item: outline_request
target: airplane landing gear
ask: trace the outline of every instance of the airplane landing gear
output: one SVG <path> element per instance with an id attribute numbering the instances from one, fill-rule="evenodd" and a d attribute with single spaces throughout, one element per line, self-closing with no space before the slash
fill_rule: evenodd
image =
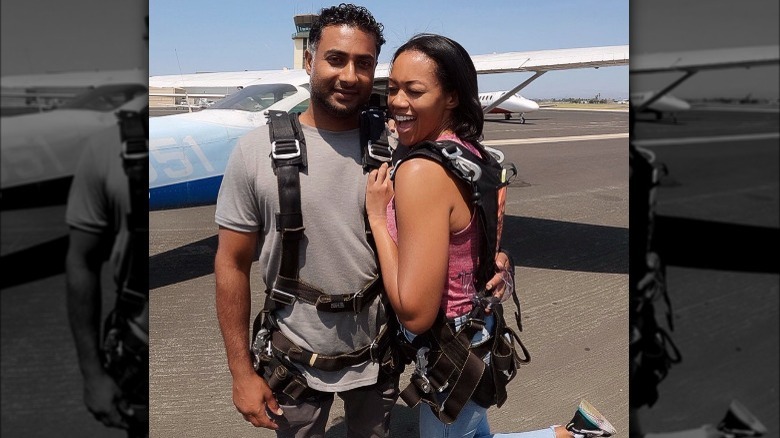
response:
<path id="1" fill-rule="evenodd" d="M 511 113 L 505 113 L 505 120 L 510 120 L 512 116 L 511 117 Z"/>

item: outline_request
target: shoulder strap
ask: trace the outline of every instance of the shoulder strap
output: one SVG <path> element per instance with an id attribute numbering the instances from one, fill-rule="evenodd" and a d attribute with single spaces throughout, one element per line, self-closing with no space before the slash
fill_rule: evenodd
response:
<path id="1" fill-rule="evenodd" d="M 296 114 L 272 110 L 268 112 L 270 132 L 272 165 L 278 181 L 279 210 L 276 214 L 276 230 L 282 234 L 282 254 L 279 274 L 289 278 L 298 279 L 299 243 L 303 236 L 305 228 L 303 224 L 301 206 L 300 181 L 299 172 L 307 167 L 306 146 L 304 136 Z"/>
<path id="2" fill-rule="evenodd" d="M 476 207 L 483 233 L 484 244 L 480 253 L 480 266 L 477 287 L 482 289 L 486 281 L 492 277 L 494 272 L 494 265 L 493 261 L 498 247 L 498 221 L 499 213 L 498 190 L 509 184 L 508 180 L 502 182 L 502 174 L 503 168 L 490 153 L 485 157 L 480 157 L 453 141 L 426 141 L 407 149 L 394 155 L 395 164 L 391 177 L 395 176 L 395 171 L 406 161 L 414 157 L 422 156 L 440 163 L 454 175 L 469 185 L 472 193 L 471 202 Z M 513 169 L 514 165 L 510 163 L 509 165 Z"/>
<path id="3" fill-rule="evenodd" d="M 374 107 L 369 107 L 361 112 L 360 117 L 360 140 L 362 159 L 362 164 L 365 172 L 377 168 L 383 163 L 390 163 L 393 151 L 388 141 L 385 122 L 385 114 L 384 110 Z"/>
<path id="4" fill-rule="evenodd" d="M 116 309 L 127 316 L 132 317 L 139 315 L 148 303 L 148 149 L 147 130 L 143 124 L 149 122 L 142 113 L 135 111 L 119 111 L 118 115 L 122 145 L 121 155 L 125 172 L 127 176 L 130 194 L 130 211 L 127 215 L 127 224 L 129 235 L 125 256 L 119 273 L 120 287 Z"/>

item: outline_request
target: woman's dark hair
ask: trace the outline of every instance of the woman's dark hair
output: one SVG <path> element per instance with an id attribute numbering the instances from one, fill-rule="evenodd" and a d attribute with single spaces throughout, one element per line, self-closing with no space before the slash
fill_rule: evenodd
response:
<path id="1" fill-rule="evenodd" d="M 396 50 L 391 63 L 402 53 L 408 51 L 417 51 L 424 54 L 433 60 L 436 65 L 435 74 L 444 91 L 457 93 L 459 105 L 452 112 L 452 121 L 450 127 L 458 137 L 469 142 L 482 149 L 477 142 L 481 141 L 484 122 L 484 115 L 479 99 L 477 76 L 476 70 L 469 54 L 460 44 L 449 38 L 440 35 L 423 33 L 415 35 L 411 39 Z M 484 157 L 485 151 L 480 150 Z"/>
<path id="2" fill-rule="evenodd" d="M 375 37 L 376 45 L 376 55 L 378 60 L 381 47 L 385 42 L 383 35 L 383 25 L 377 22 L 371 13 L 365 7 L 342 3 L 337 6 L 322 9 L 319 15 L 314 21 L 309 33 L 309 47 L 316 52 L 322 33 L 322 29 L 328 26 L 332 26 L 345 25 L 357 28 Z"/>

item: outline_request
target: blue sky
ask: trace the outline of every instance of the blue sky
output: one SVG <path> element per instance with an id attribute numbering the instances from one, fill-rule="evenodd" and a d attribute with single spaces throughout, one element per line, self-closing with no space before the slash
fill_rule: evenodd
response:
<path id="1" fill-rule="evenodd" d="M 455 0 L 415 1 L 401 0 L 389 2 L 368 0 L 356 3 L 366 6 L 385 27 L 386 43 L 380 56 L 380 62 L 387 62 L 395 49 L 417 32 L 439 33 L 457 40 L 472 54 L 611 45 L 629 44 L 629 23 L 628 0 L 522 0 L 468 1 Z M 335 2 L 303 1 L 252 1 L 234 0 L 217 2 L 204 0 L 174 1 L 151 0 L 150 5 L 150 31 L 149 66 L 151 75 L 189 73 L 200 71 L 224 71 L 277 69 L 293 66 L 293 44 L 291 36 L 295 31 L 293 16 L 297 14 L 317 13 L 322 6 L 330 6 Z M 628 98 L 628 67 L 609 68 L 550 72 L 535 81 L 521 92 L 524 96 L 532 98 L 559 97 L 591 97 L 599 93 L 604 97 Z M 480 91 L 493 91 L 511 88 L 529 77 L 530 72 L 480 76 Z"/>
<path id="2" fill-rule="evenodd" d="M 148 60 L 147 47 L 142 37 L 145 30 L 144 17 L 147 13 L 148 4 L 146 0 L 73 0 L 63 1 L 41 0 L 2 0 L 1 5 L 1 57 L 2 75 L 33 74 L 49 72 L 106 69 L 120 69 L 145 68 Z"/>
<path id="3" fill-rule="evenodd" d="M 332 2 L 253 0 L 150 0 L 150 44 L 143 43 L 143 17 L 147 12 L 147 0 L 71 0 L 63 3 L 46 0 L 2 0 L 1 75 L 73 70 L 143 68 L 149 65 L 151 74 L 170 74 L 228 70 L 275 69 L 292 65 L 293 15 L 315 12 Z M 488 0 L 484 1 L 442 0 L 393 1 L 369 0 L 363 2 L 385 26 L 386 44 L 379 61 L 387 62 L 394 49 L 416 32 L 436 32 L 455 38 L 473 54 L 590 46 L 631 44 L 631 56 L 652 52 L 775 44 L 780 38 L 777 19 L 780 7 L 778 0 L 629 0 Z M 629 82 L 634 90 L 658 89 L 674 80 L 674 75 L 631 76 L 630 82 L 627 67 L 548 72 L 522 91 L 529 98 L 561 97 L 628 97 Z M 699 73 L 673 91 L 680 97 L 778 97 L 778 66 Z M 526 73 L 481 76 L 480 87 L 483 91 L 508 89 L 531 75 Z"/>

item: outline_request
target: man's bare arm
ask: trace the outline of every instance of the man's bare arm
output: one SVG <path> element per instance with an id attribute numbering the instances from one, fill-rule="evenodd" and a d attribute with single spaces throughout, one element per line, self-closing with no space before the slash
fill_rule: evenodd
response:
<path id="1" fill-rule="evenodd" d="M 249 328 L 251 305 L 250 272 L 257 245 L 257 233 L 243 233 L 220 227 L 219 234 L 219 243 L 215 260 L 216 294 L 216 305 L 217 315 L 225 346 L 229 369 L 233 379 L 233 401 L 238 411 L 254 426 L 278 429 L 276 423 L 267 415 L 266 408 L 280 415 L 281 409 L 266 382 L 254 370 L 249 348 Z"/>
<path id="2" fill-rule="evenodd" d="M 127 423 L 120 413 L 119 407 L 122 403 L 122 392 L 113 379 L 103 368 L 100 356 L 101 347 L 100 342 L 101 312 L 102 308 L 101 291 L 101 271 L 106 251 L 113 239 L 103 235 L 72 228 L 69 235 L 69 246 L 66 258 L 67 300 L 67 308 L 70 327 L 76 348 L 79 364 L 84 380 L 84 399 L 87 408 L 97 420 L 110 427 L 127 428 Z"/>

